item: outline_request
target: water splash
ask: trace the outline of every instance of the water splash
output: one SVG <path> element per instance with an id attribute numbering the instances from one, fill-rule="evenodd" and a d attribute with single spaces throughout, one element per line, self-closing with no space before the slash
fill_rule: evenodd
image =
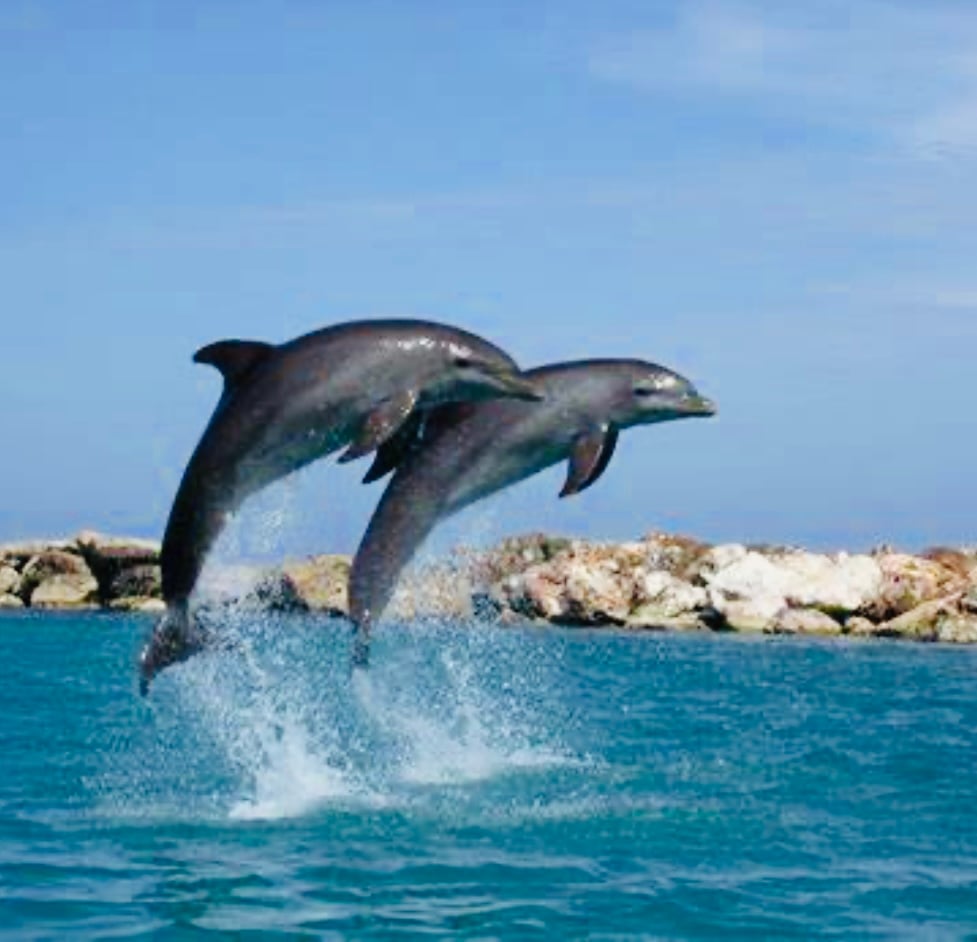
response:
<path id="1" fill-rule="evenodd" d="M 348 673 L 348 626 L 328 620 L 227 611 L 222 617 L 221 633 L 235 639 L 235 649 L 201 656 L 180 667 L 155 690 L 158 733 L 170 739 L 164 761 L 171 768 L 183 762 L 184 770 L 177 779 L 184 792 L 198 772 L 197 794 L 210 796 L 197 804 L 232 820 L 289 818 L 327 809 L 334 811 L 423 807 L 444 791 L 579 762 L 562 743 L 549 684 L 540 683 L 545 670 L 529 639 L 482 627 L 475 632 L 458 625 L 391 626 L 378 634 L 371 671 Z"/>

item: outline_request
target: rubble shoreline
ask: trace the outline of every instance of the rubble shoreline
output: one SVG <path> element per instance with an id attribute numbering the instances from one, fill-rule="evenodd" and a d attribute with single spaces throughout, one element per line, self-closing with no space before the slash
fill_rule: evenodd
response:
<path id="1" fill-rule="evenodd" d="M 389 618 L 459 618 L 506 623 L 533 621 L 580 627 L 612 626 L 638 630 L 724 631 L 769 634 L 892 638 L 961 644 L 977 644 L 977 548 L 936 548 L 914 555 L 883 547 L 864 553 L 815 553 L 796 548 L 707 543 L 668 533 L 654 533 L 632 542 L 602 542 L 534 534 L 508 539 L 488 550 L 459 549 L 437 564 L 415 567 L 404 579 L 389 610 Z M 0 544 L 0 610 L 162 612 L 158 542 L 84 531 L 71 539 Z M 209 582 L 205 604 L 232 604 L 261 610 L 315 612 L 345 617 L 350 558 L 338 554 L 287 561 L 275 567 L 242 566 L 225 570 Z"/>

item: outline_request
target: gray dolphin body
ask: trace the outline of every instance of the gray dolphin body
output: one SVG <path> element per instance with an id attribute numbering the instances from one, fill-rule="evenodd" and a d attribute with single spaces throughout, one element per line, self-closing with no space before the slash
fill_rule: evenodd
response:
<path id="1" fill-rule="evenodd" d="M 621 428 L 715 413 L 715 406 L 700 395 L 688 380 L 663 367 L 636 360 L 595 360 L 551 365 L 524 373 L 542 394 L 542 402 L 501 401 L 445 407 L 432 414 L 417 446 L 407 449 L 370 522 L 354 560 L 350 576 L 350 610 L 357 631 L 353 665 L 366 665 L 370 627 L 381 617 L 402 570 L 438 522 L 485 497 L 568 458 L 570 468 L 560 497 L 576 494 L 593 484 L 609 465 Z M 393 442 L 380 451 L 369 481 L 384 473 L 396 459 L 385 453 L 397 445 Z"/>
<path id="2" fill-rule="evenodd" d="M 347 445 L 341 462 L 365 455 L 400 435 L 409 440 L 424 410 L 447 402 L 472 401 L 502 396 L 537 397 L 508 354 L 481 338 L 453 327 L 421 321 L 379 320 L 335 325 L 279 345 L 227 339 L 199 350 L 193 360 L 213 365 L 224 374 L 225 390 L 187 466 L 170 513 L 161 552 L 163 595 L 168 609 L 139 659 L 144 692 L 155 673 L 201 649 L 206 639 L 188 616 L 188 603 L 206 557 L 228 519 L 246 498 L 277 480 Z"/>

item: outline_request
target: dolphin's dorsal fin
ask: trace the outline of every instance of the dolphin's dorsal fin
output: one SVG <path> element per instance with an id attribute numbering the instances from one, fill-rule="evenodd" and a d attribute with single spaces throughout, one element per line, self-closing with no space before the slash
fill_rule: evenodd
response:
<path id="1" fill-rule="evenodd" d="M 273 345 L 263 342 L 231 339 L 219 341 L 206 346 L 197 351 L 193 358 L 194 362 L 212 365 L 220 371 L 225 380 L 225 390 L 229 390 L 239 383 L 244 376 L 275 349 Z"/>
<path id="2" fill-rule="evenodd" d="M 568 475 L 564 486 L 560 493 L 560 498 L 579 493 L 597 481 L 606 469 L 613 455 L 618 439 L 618 430 L 610 425 L 604 425 L 582 434 L 575 439 L 569 459 Z"/>

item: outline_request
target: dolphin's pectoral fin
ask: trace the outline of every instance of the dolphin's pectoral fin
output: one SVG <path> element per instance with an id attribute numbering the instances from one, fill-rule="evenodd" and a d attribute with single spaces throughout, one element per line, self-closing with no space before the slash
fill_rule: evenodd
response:
<path id="1" fill-rule="evenodd" d="M 394 438 L 410 416 L 418 397 L 415 391 L 407 390 L 384 401 L 367 416 L 361 429 L 349 447 L 338 459 L 340 463 L 345 463 L 361 457 L 377 449 Z"/>
<path id="2" fill-rule="evenodd" d="M 581 435 L 575 440 L 569 460 L 568 475 L 564 486 L 560 493 L 560 497 L 567 497 L 581 492 L 598 480 L 606 469 L 613 455 L 618 439 L 618 429 L 606 425 Z"/>
<path id="3" fill-rule="evenodd" d="M 375 482 L 395 470 L 405 459 L 422 437 L 424 420 L 421 414 L 414 410 L 391 437 L 381 444 L 377 450 L 373 463 L 363 479 L 364 484 Z"/>
<path id="4" fill-rule="evenodd" d="M 229 390 L 235 385 L 274 349 L 273 345 L 258 341 L 232 340 L 224 340 L 213 343 L 198 350 L 193 357 L 194 362 L 212 365 L 220 371 L 225 381 L 225 389 Z"/>

